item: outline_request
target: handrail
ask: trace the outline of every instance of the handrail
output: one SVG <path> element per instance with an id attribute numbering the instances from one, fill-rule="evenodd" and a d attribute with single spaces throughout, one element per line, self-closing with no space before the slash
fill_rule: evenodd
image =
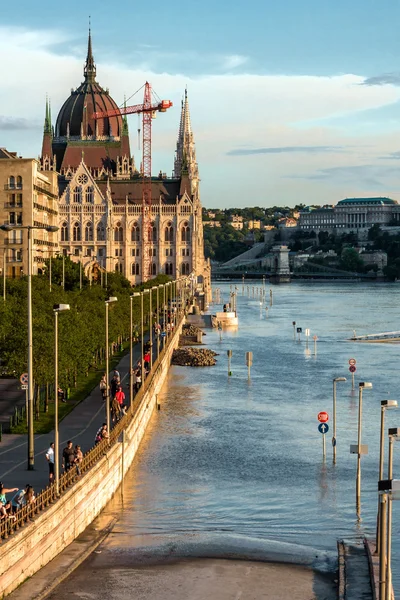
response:
<path id="1" fill-rule="evenodd" d="M 145 393 L 153 387 L 157 372 L 174 336 L 172 334 L 167 341 L 164 348 L 159 353 L 159 357 L 154 361 L 150 373 L 142 384 L 126 414 L 113 427 L 110 432 L 109 440 L 105 439 L 98 443 L 85 453 L 79 467 L 81 474 L 86 473 L 107 454 L 110 449 L 118 442 L 121 432 L 129 426 L 140 410 Z M 20 529 L 33 520 L 35 516 L 55 502 L 76 483 L 76 468 L 74 467 L 62 474 L 59 479 L 59 495 L 57 496 L 55 483 L 50 484 L 37 495 L 34 503 L 24 506 L 15 513 L 16 521 L 8 518 L 0 520 L 0 543 L 6 540 Z M 180 327 L 185 317 L 183 310 L 177 320 L 175 332 Z"/>

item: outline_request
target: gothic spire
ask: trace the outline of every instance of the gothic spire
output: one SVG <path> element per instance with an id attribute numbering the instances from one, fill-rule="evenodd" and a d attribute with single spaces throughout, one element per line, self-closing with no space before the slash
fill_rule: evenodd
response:
<path id="1" fill-rule="evenodd" d="M 47 95 L 46 98 L 45 118 L 44 123 L 44 134 L 50 134 L 52 133 L 51 114 L 51 110 L 50 103 Z"/>
<path id="2" fill-rule="evenodd" d="M 188 97 L 186 87 L 184 98 L 181 105 L 181 112 L 179 132 L 178 136 L 174 169 L 174 173 L 175 177 L 181 177 L 184 161 L 191 179 L 198 176 L 198 168 L 196 160 L 195 146 L 191 124 Z"/>
<path id="3" fill-rule="evenodd" d="M 87 56 L 85 65 L 84 69 L 84 73 L 85 81 L 92 83 L 95 81 L 96 73 L 96 68 L 93 55 L 92 48 L 91 30 L 90 23 L 89 19 L 89 26 L 88 45 Z"/>
<path id="4" fill-rule="evenodd" d="M 124 135 L 128 136 L 129 134 L 128 123 L 127 116 L 125 113 L 123 116 L 122 122 L 123 121 L 122 131 L 122 135 Z M 126 110 L 126 98 L 124 98 L 124 107 Z"/>

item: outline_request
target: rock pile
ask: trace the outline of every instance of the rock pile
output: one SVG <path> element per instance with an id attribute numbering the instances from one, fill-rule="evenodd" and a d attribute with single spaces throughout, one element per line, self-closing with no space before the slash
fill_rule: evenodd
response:
<path id="1" fill-rule="evenodd" d="M 216 364 L 215 356 L 218 354 L 213 351 L 208 349 L 190 348 L 182 348 L 174 350 L 172 357 L 172 364 L 182 366 L 211 366 Z"/>
<path id="2" fill-rule="evenodd" d="M 191 324 L 184 324 L 182 330 L 182 335 L 185 336 L 194 337 L 192 336 L 197 336 L 198 332 L 199 332 L 203 331 L 198 327 Z M 205 335 L 204 332 L 203 335 Z"/>

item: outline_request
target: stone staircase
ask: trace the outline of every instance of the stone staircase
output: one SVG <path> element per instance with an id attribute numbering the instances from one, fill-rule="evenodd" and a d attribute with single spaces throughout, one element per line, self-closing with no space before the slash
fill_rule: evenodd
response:
<path id="1" fill-rule="evenodd" d="M 371 580 L 370 562 L 366 546 L 362 540 L 358 543 L 353 541 L 349 542 L 342 540 L 338 542 L 339 570 L 339 581 L 338 600 L 376 600 L 374 585 Z"/>

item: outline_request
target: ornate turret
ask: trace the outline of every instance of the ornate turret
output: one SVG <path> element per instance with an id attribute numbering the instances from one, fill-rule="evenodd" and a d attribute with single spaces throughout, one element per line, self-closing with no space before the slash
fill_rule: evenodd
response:
<path id="1" fill-rule="evenodd" d="M 85 81 L 89 83 L 94 83 L 96 75 L 96 68 L 95 64 L 92 49 L 91 30 L 89 26 L 88 47 L 87 56 L 85 65 L 84 69 L 84 73 Z"/>
<path id="2" fill-rule="evenodd" d="M 43 136 L 41 158 L 40 156 L 41 166 L 42 170 L 53 170 L 55 165 L 53 158 L 52 144 L 53 138 L 53 134 L 51 118 L 51 109 L 50 102 L 47 96 L 46 98 L 45 114 Z"/>
<path id="3" fill-rule="evenodd" d="M 191 124 L 188 97 L 186 88 L 184 98 L 182 101 L 180 125 L 177 143 L 176 153 L 174 167 L 174 177 L 181 177 L 183 168 L 185 161 L 189 179 L 198 179 L 198 167 L 196 159 L 196 155 L 192 129 Z"/>

